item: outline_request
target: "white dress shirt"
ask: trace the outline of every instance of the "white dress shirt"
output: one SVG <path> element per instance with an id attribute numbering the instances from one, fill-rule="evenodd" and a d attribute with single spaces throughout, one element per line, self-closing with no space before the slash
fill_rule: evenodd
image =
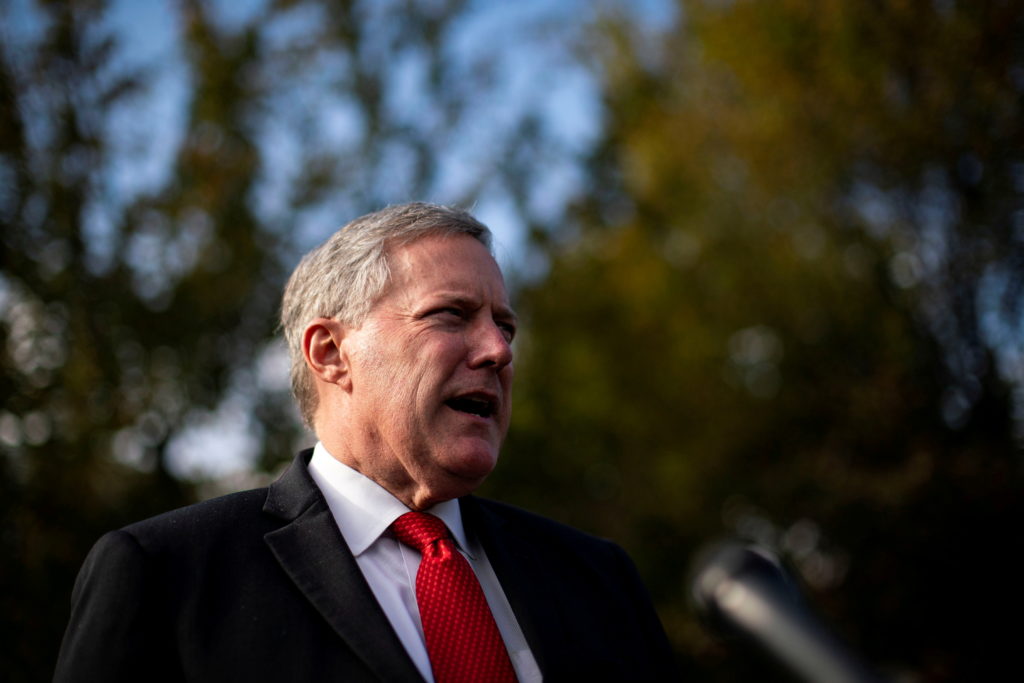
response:
<path id="1" fill-rule="evenodd" d="M 342 535 L 376 598 L 415 665 L 428 683 L 434 682 L 426 647 L 415 594 L 415 579 L 421 557 L 418 551 L 403 544 L 386 532 L 392 523 L 409 509 L 383 487 L 333 457 L 321 443 L 317 443 L 309 467 L 310 473 L 323 494 Z M 513 612 L 483 549 L 475 539 L 468 539 L 464 529 L 458 500 L 450 500 L 424 510 L 442 519 L 450 530 L 459 550 L 467 559 L 476 574 L 510 656 L 519 682 L 540 681 L 542 677 Z"/>

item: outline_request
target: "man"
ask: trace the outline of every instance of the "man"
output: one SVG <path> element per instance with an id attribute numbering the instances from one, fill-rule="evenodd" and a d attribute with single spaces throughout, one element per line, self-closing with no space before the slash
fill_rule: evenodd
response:
<path id="1" fill-rule="evenodd" d="M 173 681 L 655 680 L 670 677 L 671 656 L 665 635 L 630 561 L 617 546 L 525 512 L 470 495 L 494 468 L 509 423 L 513 338 L 517 328 L 499 268 L 490 254 L 490 231 L 465 212 L 416 202 L 355 219 L 301 261 L 285 289 L 281 319 L 292 360 L 292 385 L 303 416 L 320 440 L 268 488 L 229 495 L 158 516 L 103 536 L 88 557 L 74 589 L 72 614 L 57 666 L 57 681 Z"/>

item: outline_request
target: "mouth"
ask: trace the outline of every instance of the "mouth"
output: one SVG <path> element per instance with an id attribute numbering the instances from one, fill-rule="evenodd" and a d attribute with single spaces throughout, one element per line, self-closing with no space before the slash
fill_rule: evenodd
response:
<path id="1" fill-rule="evenodd" d="M 496 399 L 485 394 L 477 393 L 472 393 L 454 397 L 445 401 L 445 405 L 454 410 L 465 413 L 484 418 L 490 418 L 495 414 L 497 405 Z"/>

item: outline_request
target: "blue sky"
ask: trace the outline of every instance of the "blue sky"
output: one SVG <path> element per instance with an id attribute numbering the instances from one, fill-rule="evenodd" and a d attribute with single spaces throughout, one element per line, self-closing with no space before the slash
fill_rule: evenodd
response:
<path id="1" fill-rule="evenodd" d="M 422 199 L 444 202 L 457 197 L 495 162 L 493 154 L 499 140 L 529 112 L 536 112 L 555 145 L 535 167 L 530 209 L 543 220 L 557 221 L 565 202 L 581 189 L 576 162 L 600 132 L 601 116 L 599 89 L 590 70 L 578 61 L 575 51 L 587 24 L 602 7 L 625 10 L 652 26 L 672 19 L 671 3 L 659 0 L 613 3 L 524 0 L 515 2 L 476 2 L 448 34 L 447 41 L 454 62 L 465 64 L 467 71 L 486 58 L 497 64 L 490 90 L 481 95 L 438 161 L 444 169 L 428 197 L 407 197 L 399 191 L 387 201 Z M 135 156 L 119 170 L 117 182 L 126 194 L 159 185 L 182 134 L 188 75 L 176 38 L 178 23 L 174 2 L 113 1 L 109 20 L 123 40 L 123 54 L 127 60 L 155 67 L 156 80 L 147 99 L 134 105 L 126 120 L 114 124 L 125 133 L 125 145 L 138 147 L 141 139 L 147 153 Z M 526 268 L 522 221 L 506 192 L 497 186 L 486 186 L 473 210 L 495 231 L 499 258 L 505 268 Z M 336 143 L 340 154 L 359 132 L 344 104 L 327 98 L 312 69 L 306 86 L 295 90 L 298 105 L 319 110 L 326 144 Z M 402 63 L 391 100 L 394 112 L 412 112 L 421 120 L 430 106 L 419 88 L 415 53 Z M 300 253 L 352 216 L 342 203 L 313 212 L 295 238 Z M 224 27 L 240 27 L 265 4 L 262 0 L 247 2 L 217 2 L 210 4 Z M 265 133 L 281 151 L 275 166 L 286 176 L 295 157 L 286 130 L 279 127 Z M 284 22 L 279 35 L 302 30 L 302 14 L 298 12 L 294 22 Z M 273 191 L 263 199 L 267 212 L 276 211 Z M 401 157 L 392 173 L 400 174 Z"/>
<path id="2" fill-rule="evenodd" d="M 446 34 L 446 50 L 456 78 L 470 78 L 474 68 L 490 67 L 486 90 L 476 94 L 455 134 L 438 146 L 441 173 L 426 197 L 403 195 L 401 150 L 396 150 L 395 163 L 364 183 L 395 183 L 394 192 L 379 192 L 387 203 L 419 199 L 450 202 L 500 162 L 501 142 L 528 113 L 536 114 L 552 144 L 531 168 L 530 212 L 555 230 L 564 205 L 583 188 L 578 163 L 600 132 L 602 117 L 597 80 L 576 52 L 588 24 L 601 11 L 625 11 L 651 27 L 672 19 L 671 3 L 661 0 L 605 2 L 521 0 L 514 2 L 470 2 L 468 11 Z M 180 29 L 177 3 L 170 1 L 113 0 L 108 13 L 108 25 L 120 40 L 118 58 L 123 65 L 148 67 L 150 76 L 145 93 L 117 112 L 108 123 L 108 134 L 119 151 L 106 184 L 111 202 L 126 202 L 133 196 L 158 189 L 165 179 L 185 129 L 190 74 L 177 38 Z M 286 381 L 287 362 L 280 344 L 270 345 L 251 373 L 241 376 L 220 407 L 212 413 L 196 413 L 171 447 L 175 468 L 181 475 L 236 478 L 246 471 L 260 439 L 249 416 L 256 388 L 279 387 Z M 266 146 L 276 151 L 263 189 L 258 195 L 258 209 L 271 218 L 285 210 L 283 195 L 299 154 L 292 121 L 313 110 L 319 143 L 343 155 L 359 142 L 359 122 L 341 100 L 331 97 L 315 65 L 290 84 L 260 133 Z M 487 182 L 472 209 L 496 234 L 496 254 L 505 271 L 530 272 L 522 217 L 501 183 Z M 430 124 L 432 104 L 422 86 L 422 65 L 412 51 L 395 68 L 388 99 L 394 120 L 413 126 Z M 356 214 L 349 197 L 340 196 L 294 220 L 293 253 L 284 258 L 297 261 L 300 255 Z M 5 37 L 30 42 L 41 26 L 28 0 L 14 0 L 7 5 Z M 223 0 L 209 3 L 222 27 L 241 28 L 266 3 Z M 310 29 L 310 17 L 298 12 L 276 27 L 272 40 L 286 41 Z M 128 462 L 142 462 L 139 440 L 128 429 L 114 444 L 119 457 Z M 100 210 L 92 221 L 92 249 L 101 255 L 108 227 Z M 378 31 L 390 30 L 386 3 L 365 3 L 367 13 L 377 12 Z"/>

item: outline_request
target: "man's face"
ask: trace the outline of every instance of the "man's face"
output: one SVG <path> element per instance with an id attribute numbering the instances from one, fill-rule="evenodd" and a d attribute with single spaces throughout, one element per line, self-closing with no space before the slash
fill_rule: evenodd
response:
<path id="1" fill-rule="evenodd" d="M 391 284 L 359 327 L 347 331 L 343 342 L 349 363 L 351 383 L 350 413 L 345 436 L 352 465 L 416 509 L 469 493 L 493 470 L 510 419 L 510 393 L 513 373 L 510 343 L 515 331 L 515 320 L 498 266 L 485 247 L 470 236 L 428 236 L 390 252 Z"/>

